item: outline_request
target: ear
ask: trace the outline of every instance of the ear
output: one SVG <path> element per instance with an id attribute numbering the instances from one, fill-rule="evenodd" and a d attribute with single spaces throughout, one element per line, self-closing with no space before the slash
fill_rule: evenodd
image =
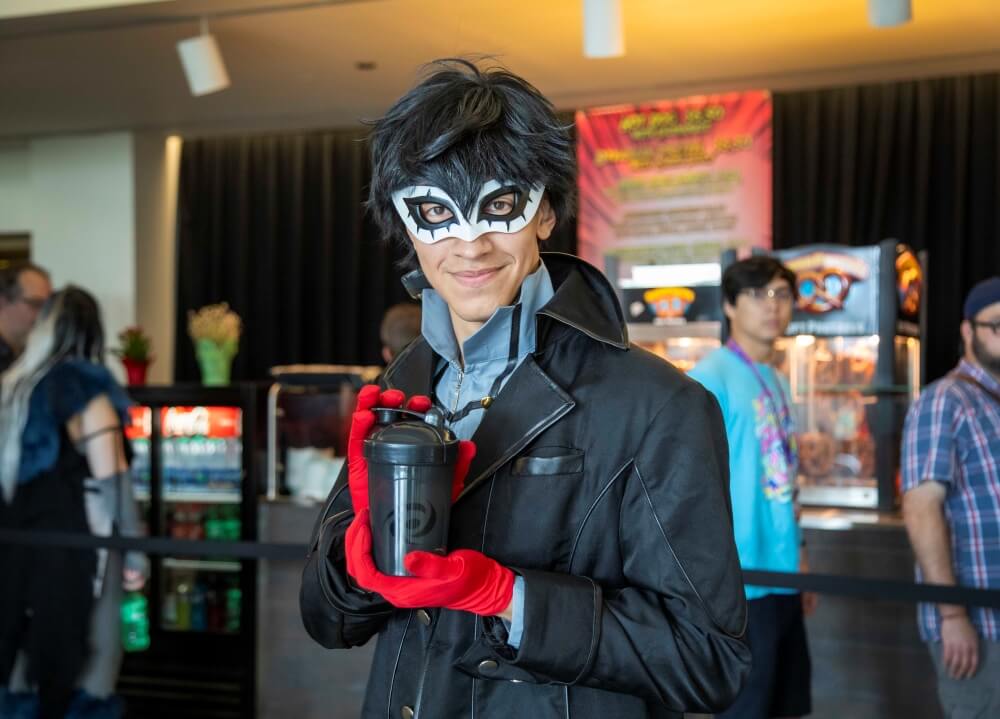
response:
<path id="1" fill-rule="evenodd" d="M 973 328 L 970 321 L 966 319 L 961 322 L 960 327 L 960 331 L 963 341 L 966 352 L 971 346 L 973 338 Z"/>
<path id="2" fill-rule="evenodd" d="M 536 232 L 538 240 L 543 241 L 547 240 L 551 235 L 556 224 L 557 219 L 554 211 L 548 199 L 548 195 L 544 195 L 540 203 L 537 213 L 537 223 Z"/>
<path id="3" fill-rule="evenodd" d="M 723 312 L 726 318 L 732 322 L 736 313 L 736 307 L 727 300 L 723 301 Z"/>

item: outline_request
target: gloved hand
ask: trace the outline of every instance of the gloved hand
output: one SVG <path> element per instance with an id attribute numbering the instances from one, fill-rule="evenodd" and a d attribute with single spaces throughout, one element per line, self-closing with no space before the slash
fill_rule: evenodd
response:
<path id="1" fill-rule="evenodd" d="M 348 441 L 348 483 L 353 506 L 356 514 L 368 508 L 369 504 L 367 461 L 364 456 L 364 441 L 374 426 L 376 419 L 372 409 L 376 407 L 398 408 L 404 405 L 405 395 L 399 389 L 392 389 L 382 392 L 377 385 L 365 385 L 359 392 Z M 464 481 L 475 452 L 475 446 L 472 442 L 463 440 L 459 444 L 452 490 L 452 502 L 456 499 L 464 485 Z M 406 408 L 418 412 L 425 412 L 433 405 L 427 396 L 415 395 L 406 404 Z"/>
<path id="2" fill-rule="evenodd" d="M 515 578 L 512 571 L 479 552 L 465 549 L 454 551 L 443 557 L 432 553 L 419 551 L 408 553 L 404 561 L 406 568 L 413 577 L 399 577 L 382 574 L 376 567 L 371 555 L 372 541 L 368 509 L 359 512 L 345 535 L 347 571 L 362 588 L 378 593 L 394 606 L 400 608 L 439 607 L 465 611 L 484 616 L 500 615 L 511 603 Z"/>

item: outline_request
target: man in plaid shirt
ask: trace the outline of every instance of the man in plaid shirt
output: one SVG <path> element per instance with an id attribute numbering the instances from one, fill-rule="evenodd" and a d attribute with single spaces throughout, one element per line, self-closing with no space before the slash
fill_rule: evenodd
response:
<path id="1" fill-rule="evenodd" d="M 1000 276 L 976 284 L 965 302 L 961 332 L 965 349 L 964 357 L 950 374 L 927 387 L 909 411 L 904 428 L 902 470 L 904 521 L 917 558 L 917 579 L 930 583 L 1000 589 Z M 945 604 L 921 604 L 918 611 L 921 637 L 928 643 L 938 672 L 939 697 L 947 717 L 1000 717 L 1000 610 Z"/>

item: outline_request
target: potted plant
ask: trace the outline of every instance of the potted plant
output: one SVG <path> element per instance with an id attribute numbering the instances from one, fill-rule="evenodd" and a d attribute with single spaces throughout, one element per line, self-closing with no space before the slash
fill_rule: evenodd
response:
<path id="1" fill-rule="evenodd" d="M 140 386 L 145 384 L 148 367 L 154 359 L 151 353 L 151 339 L 138 325 L 124 328 L 118 335 L 119 346 L 111 351 L 121 360 L 126 371 L 127 381 L 130 386 Z"/>
<path id="2" fill-rule="evenodd" d="M 198 361 L 201 371 L 203 384 L 207 386 L 220 386 L 229 384 L 232 360 L 238 350 L 242 326 L 240 317 L 225 302 L 205 306 L 196 311 L 188 311 L 188 332 L 194 344 Z"/>

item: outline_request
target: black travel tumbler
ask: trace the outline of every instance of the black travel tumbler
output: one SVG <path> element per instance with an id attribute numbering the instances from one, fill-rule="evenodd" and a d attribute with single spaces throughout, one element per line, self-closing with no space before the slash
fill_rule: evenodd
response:
<path id="1" fill-rule="evenodd" d="M 409 551 L 421 550 L 444 554 L 447 548 L 452 486 L 458 449 L 458 441 L 450 430 L 444 428 L 442 414 L 433 408 L 424 414 L 407 410 L 376 408 L 377 427 L 364 442 L 364 454 L 368 463 L 368 483 L 374 562 L 382 573 L 397 576 L 409 576 L 404 565 L 404 558 Z"/>

